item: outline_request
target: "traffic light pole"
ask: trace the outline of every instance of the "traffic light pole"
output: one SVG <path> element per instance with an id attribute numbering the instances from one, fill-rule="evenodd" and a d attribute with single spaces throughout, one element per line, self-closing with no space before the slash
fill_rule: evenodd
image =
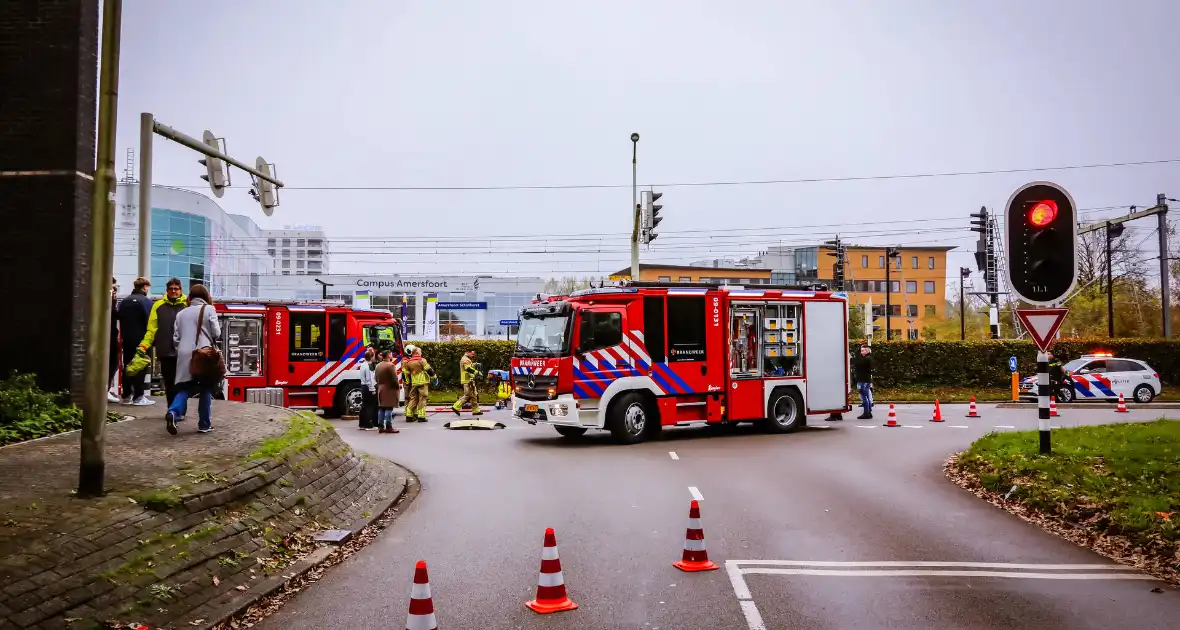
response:
<path id="1" fill-rule="evenodd" d="M 632 191 L 633 231 L 631 239 L 631 277 L 632 281 L 640 281 L 639 255 L 640 209 L 638 200 L 637 183 L 637 143 L 639 139 L 639 134 L 634 133 L 630 136 L 633 143 L 632 169 L 633 171 L 633 182 Z"/>
<path id="2" fill-rule="evenodd" d="M 961 341 L 965 341 L 965 280 L 966 274 L 964 274 L 965 268 L 960 268 L 960 317 Z"/>
<path id="3" fill-rule="evenodd" d="M 1039 452 L 1043 455 L 1051 455 L 1051 435 L 1049 402 L 1050 396 L 1049 358 L 1047 353 L 1039 351 L 1037 355 L 1038 389 L 1038 419 L 1039 441 Z"/>
<path id="4" fill-rule="evenodd" d="M 892 259 L 889 254 L 889 250 L 887 248 L 885 257 L 886 269 L 885 321 L 886 327 L 886 341 L 891 340 L 891 273 Z"/>
<path id="5" fill-rule="evenodd" d="M 245 164 L 196 139 L 158 122 L 151 113 L 141 113 L 139 217 L 139 276 L 150 279 L 150 249 L 152 162 L 153 133 L 194 150 L 210 158 L 214 158 L 243 170 L 258 178 L 280 188 L 284 186 L 283 182 L 251 166 Z"/>
<path id="6" fill-rule="evenodd" d="M 1108 330 L 1108 338 L 1114 338 L 1115 334 L 1113 295 L 1112 246 L 1112 225 L 1109 221 L 1106 223 L 1105 236 L 1106 274 L 1107 308 Z"/>
<path id="7" fill-rule="evenodd" d="M 1161 296 L 1162 318 L 1162 334 L 1165 339 L 1172 338 L 1171 323 L 1171 302 L 1169 268 L 1167 212 L 1168 208 L 1166 195 L 1162 193 L 1157 195 L 1157 206 L 1163 210 L 1157 214 L 1160 260 Z"/>

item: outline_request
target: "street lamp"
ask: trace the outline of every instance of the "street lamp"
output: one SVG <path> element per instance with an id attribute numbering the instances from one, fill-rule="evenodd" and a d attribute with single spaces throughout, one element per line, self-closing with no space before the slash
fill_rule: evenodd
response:
<path id="1" fill-rule="evenodd" d="M 322 285 L 322 291 L 323 289 L 322 297 L 325 301 L 327 298 L 327 288 L 334 285 L 334 284 L 326 282 L 318 278 L 316 278 L 313 280 L 317 283 Z"/>
<path id="2" fill-rule="evenodd" d="M 885 249 L 886 277 L 886 301 L 885 305 L 886 317 L 886 341 L 891 340 L 891 275 L 892 260 L 896 259 L 900 259 L 900 252 L 898 247 L 888 247 Z"/>
<path id="3" fill-rule="evenodd" d="M 960 317 L 961 341 L 965 340 L 965 297 L 964 280 L 970 276 L 971 272 L 970 268 L 960 267 Z"/>
<path id="4" fill-rule="evenodd" d="M 637 144 L 640 138 L 639 133 L 632 133 L 630 137 L 633 144 L 632 166 L 633 168 L 633 199 L 631 204 L 633 215 L 633 233 L 631 241 L 631 278 L 633 282 L 639 281 L 639 259 L 638 248 L 640 224 L 640 212 L 638 200 L 637 185 Z"/>

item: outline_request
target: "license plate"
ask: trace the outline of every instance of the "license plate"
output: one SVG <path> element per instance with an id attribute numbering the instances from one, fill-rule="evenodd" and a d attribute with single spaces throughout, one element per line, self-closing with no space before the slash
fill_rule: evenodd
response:
<path id="1" fill-rule="evenodd" d="M 538 411 L 538 405 L 532 404 L 526 404 L 524 408 L 526 412 L 534 413 Z"/>

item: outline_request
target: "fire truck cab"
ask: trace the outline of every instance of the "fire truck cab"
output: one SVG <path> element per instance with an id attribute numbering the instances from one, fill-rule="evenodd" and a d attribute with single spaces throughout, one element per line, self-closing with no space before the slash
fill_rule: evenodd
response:
<path id="1" fill-rule="evenodd" d="M 399 321 L 387 310 L 354 310 L 342 301 L 318 300 L 238 300 L 228 297 L 215 304 L 222 330 L 221 350 L 225 359 L 227 375 L 222 385 L 226 400 L 257 402 L 305 410 L 323 409 L 326 417 L 358 414 L 361 406 L 360 366 L 366 346 L 392 350 L 396 361 L 400 361 L 402 346 Z"/>
<path id="2" fill-rule="evenodd" d="M 514 415 L 531 424 L 550 424 L 564 437 L 580 436 L 590 429 L 607 429 L 622 443 L 634 443 L 655 437 L 664 426 L 703 422 L 711 424 L 757 421 L 775 433 L 790 433 L 806 423 L 806 414 L 849 412 L 849 360 L 846 297 L 820 288 L 762 285 L 755 287 L 633 282 L 619 286 L 590 289 L 532 304 L 522 309 L 516 350 L 511 365 Z"/>

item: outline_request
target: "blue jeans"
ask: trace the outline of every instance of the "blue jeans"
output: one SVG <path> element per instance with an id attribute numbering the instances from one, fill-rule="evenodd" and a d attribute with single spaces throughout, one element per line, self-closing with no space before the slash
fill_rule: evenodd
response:
<path id="1" fill-rule="evenodd" d="M 857 385 L 863 408 L 865 414 L 870 414 L 872 409 L 872 386 L 871 382 L 859 382 Z"/>
<path id="2" fill-rule="evenodd" d="M 213 386 L 190 382 L 179 386 L 174 399 L 168 410 L 178 419 L 186 415 L 189 398 L 195 394 L 199 396 L 198 411 L 199 418 L 198 423 L 198 429 L 211 429 L 211 405 L 213 397 Z"/>
<path id="3" fill-rule="evenodd" d="M 383 407 L 378 409 L 378 428 L 392 428 L 393 408 L 389 407 Z"/>

